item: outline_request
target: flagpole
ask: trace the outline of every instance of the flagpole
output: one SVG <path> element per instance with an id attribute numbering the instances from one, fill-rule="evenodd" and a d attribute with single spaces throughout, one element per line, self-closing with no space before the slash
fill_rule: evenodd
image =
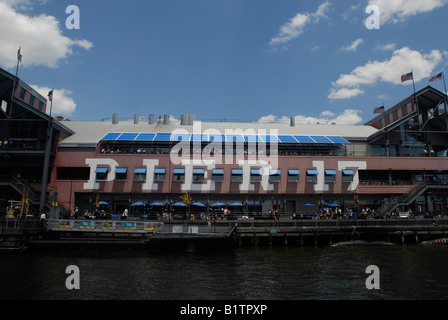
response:
<path id="1" fill-rule="evenodd" d="M 447 130 L 448 133 L 448 125 L 447 102 L 447 92 L 446 87 L 444 74 L 444 70 L 442 70 L 442 78 L 445 91 L 444 100 L 445 118 Z"/>
<path id="2" fill-rule="evenodd" d="M 19 66 L 21 59 L 21 47 L 20 47 L 17 53 L 17 63 L 15 76 L 12 89 L 11 98 L 8 115 L 11 120 L 12 113 L 12 109 L 13 99 L 15 95 L 15 90 L 17 82 L 19 67 Z"/>

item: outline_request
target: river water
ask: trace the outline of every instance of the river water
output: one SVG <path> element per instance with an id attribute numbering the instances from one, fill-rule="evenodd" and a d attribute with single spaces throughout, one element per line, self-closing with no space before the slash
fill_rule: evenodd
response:
<path id="1" fill-rule="evenodd" d="M 221 252 L 191 253 L 167 252 L 155 253 L 139 249 L 48 249 L 30 250 L 19 253 L 0 254 L 0 299 L 17 299 L 70 300 L 74 299 L 181 300 L 276 300 L 359 299 L 363 300 L 380 299 L 448 299 L 448 247 L 410 246 L 390 246 L 338 247 L 243 247 Z M 79 290 L 68 290 L 65 281 L 71 275 L 65 272 L 68 265 L 76 265 L 79 269 Z M 379 268 L 379 289 L 366 289 L 366 280 L 370 274 L 365 271 L 370 264 Z"/>

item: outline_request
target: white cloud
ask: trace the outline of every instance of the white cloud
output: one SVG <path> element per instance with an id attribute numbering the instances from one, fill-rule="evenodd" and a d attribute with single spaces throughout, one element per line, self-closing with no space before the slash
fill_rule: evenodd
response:
<path id="1" fill-rule="evenodd" d="M 53 103 L 52 116 L 60 115 L 67 116 L 71 116 L 76 109 L 76 104 L 70 96 L 72 93 L 71 91 L 64 89 L 54 89 L 53 98 Z M 35 85 L 31 85 L 37 92 L 48 99 L 48 94 L 52 89 L 48 87 Z M 50 114 L 50 109 L 51 103 L 52 102 L 48 101 L 47 106 L 47 114 Z"/>
<path id="2" fill-rule="evenodd" d="M 413 70 L 415 83 L 430 76 L 434 69 L 442 60 L 442 53 L 438 50 L 433 50 L 428 54 L 422 54 L 418 51 L 412 50 L 407 47 L 394 51 L 392 56 L 389 60 L 381 61 L 370 61 L 365 65 L 357 67 L 349 74 L 342 74 L 337 81 L 332 83 L 333 87 L 330 91 L 328 98 L 333 99 L 342 99 L 354 97 L 365 92 L 358 87 L 362 85 L 370 85 L 380 81 L 396 84 L 401 84 L 401 75 Z M 413 83 L 405 82 L 406 86 Z"/>
<path id="3" fill-rule="evenodd" d="M 341 49 L 343 51 L 349 51 L 356 52 L 358 47 L 364 40 L 362 38 L 358 38 L 348 46 Z"/>
<path id="4" fill-rule="evenodd" d="M 409 17 L 420 13 L 429 12 L 438 8 L 442 7 L 448 3 L 448 0 L 380 0 L 370 0 L 368 5 L 375 5 L 379 8 L 381 16 L 381 23 L 384 23 L 390 21 L 395 23 L 405 21 Z"/>
<path id="5" fill-rule="evenodd" d="M 344 99 L 348 99 L 364 93 L 364 91 L 360 89 L 356 88 L 342 88 L 336 89 L 332 88 L 328 96 L 331 100 Z"/>
<path id="6" fill-rule="evenodd" d="M 325 13 L 330 5 L 331 4 L 327 1 L 322 3 L 314 13 L 299 13 L 282 26 L 281 27 L 278 36 L 271 39 L 270 41 L 270 45 L 277 45 L 286 43 L 302 34 L 306 25 L 311 23 L 315 23 L 319 22 L 320 18 L 326 17 Z"/>
<path id="7" fill-rule="evenodd" d="M 307 116 L 299 115 L 294 116 L 296 125 L 299 124 L 330 124 L 334 123 L 337 125 L 357 125 L 363 121 L 359 114 L 361 113 L 361 111 L 352 109 L 345 109 L 341 114 L 337 115 L 330 111 L 325 111 L 321 113 L 320 117 L 311 117 Z M 289 123 L 290 117 L 285 116 L 279 117 L 272 115 L 262 117 L 257 122 L 266 122 Z"/>
<path id="8" fill-rule="evenodd" d="M 381 45 L 379 44 L 373 49 L 377 50 L 379 50 L 386 51 L 395 50 L 396 46 L 396 44 L 394 43 L 387 43 L 389 44 L 385 44 Z"/>
<path id="9" fill-rule="evenodd" d="M 23 57 L 22 64 L 24 66 L 41 65 L 53 68 L 57 67 L 58 62 L 75 53 L 74 49 L 78 47 L 87 50 L 91 48 L 93 44 L 87 40 L 74 40 L 62 35 L 59 21 L 53 16 L 43 14 L 36 16 L 31 16 L 18 11 L 31 11 L 30 0 L 0 0 L 0 29 L 2 34 L 1 38 L 0 55 L 0 64 L 6 68 L 11 68 L 15 66 L 17 62 L 17 51 L 20 46 Z M 40 4 L 45 3 L 45 0 L 40 0 Z"/>

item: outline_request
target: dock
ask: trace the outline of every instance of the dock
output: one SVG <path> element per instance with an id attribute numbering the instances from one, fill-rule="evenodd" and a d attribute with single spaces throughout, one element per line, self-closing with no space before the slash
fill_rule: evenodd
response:
<path id="1" fill-rule="evenodd" d="M 273 245 L 292 246 L 326 246 L 349 241 L 370 242 L 382 242 L 398 244 L 423 244 L 431 241 L 448 237 L 448 218 L 440 218 L 390 219 L 330 220 L 305 220 L 284 218 L 277 220 L 251 220 L 247 219 L 207 221 L 179 221 L 115 220 L 49 219 L 43 229 L 37 219 L 19 221 L 5 220 L 1 221 L 0 240 L 2 250 L 22 250 L 28 247 L 111 246 L 138 246 L 155 250 L 173 249 L 192 251 L 209 247 L 215 249 L 232 248 L 236 246 L 269 246 Z"/>

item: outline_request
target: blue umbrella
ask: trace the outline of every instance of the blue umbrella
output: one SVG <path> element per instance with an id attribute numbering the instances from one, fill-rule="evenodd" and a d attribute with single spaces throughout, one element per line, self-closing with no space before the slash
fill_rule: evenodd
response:
<path id="1" fill-rule="evenodd" d="M 234 203 L 229 204 L 229 206 L 245 206 L 243 204 L 236 202 L 232 202 Z"/>
<path id="2" fill-rule="evenodd" d="M 109 201 L 99 201 L 99 204 L 102 205 L 109 205 L 113 202 Z"/>
<path id="3" fill-rule="evenodd" d="M 140 201 L 138 201 L 130 205 L 133 206 L 143 206 L 146 204 Z"/>
<path id="4" fill-rule="evenodd" d="M 164 206 L 166 205 L 160 202 L 155 202 L 150 204 L 152 206 Z"/>
<path id="5" fill-rule="evenodd" d="M 212 203 L 211 207 L 215 207 L 226 206 L 226 204 L 221 202 L 217 202 L 213 204 Z"/>
<path id="6" fill-rule="evenodd" d="M 312 206 L 314 206 L 314 204 L 308 203 L 304 204 L 303 206 L 307 207 Z"/>
<path id="7" fill-rule="evenodd" d="M 206 205 L 200 202 L 194 202 L 191 204 L 195 206 L 206 207 Z"/>
<path id="8" fill-rule="evenodd" d="M 340 207 L 341 205 L 335 203 L 331 203 L 326 206 L 333 207 Z"/>
<path id="9" fill-rule="evenodd" d="M 175 206 L 185 207 L 188 205 L 182 202 L 177 202 L 172 205 Z"/>

